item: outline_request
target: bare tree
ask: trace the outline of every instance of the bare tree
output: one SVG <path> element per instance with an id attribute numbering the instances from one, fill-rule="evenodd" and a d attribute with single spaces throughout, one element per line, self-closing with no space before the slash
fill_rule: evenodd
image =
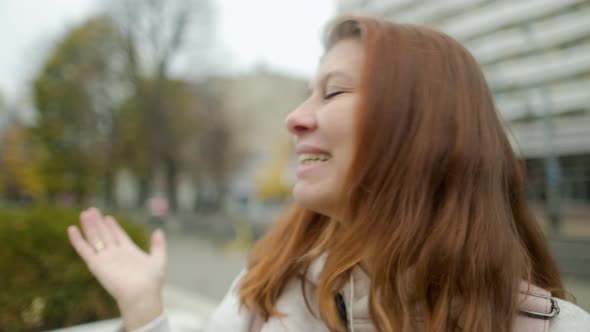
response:
<path id="1" fill-rule="evenodd" d="M 124 51 L 128 74 L 138 106 L 144 114 L 138 118 L 141 122 L 140 126 L 145 144 L 146 164 L 139 170 L 140 182 L 139 204 L 143 203 L 147 197 L 153 172 L 159 166 L 165 170 L 168 195 L 172 209 L 176 209 L 176 181 L 179 163 L 179 153 L 174 147 L 179 145 L 183 138 L 178 135 L 173 119 L 183 115 L 169 107 L 170 86 L 167 82 L 172 79 L 175 66 L 181 59 L 190 59 L 191 65 L 197 66 L 201 63 L 206 63 L 213 37 L 212 8 L 208 0 L 120 0 L 111 2 L 112 17 L 122 36 L 122 47 Z"/>
<path id="2" fill-rule="evenodd" d="M 220 208 L 226 197 L 232 177 L 236 170 L 242 165 L 245 155 L 237 143 L 235 124 L 228 116 L 227 110 L 223 108 L 218 96 L 208 91 L 206 87 L 200 86 L 201 97 L 199 99 L 201 105 L 199 109 L 201 125 L 201 129 L 195 133 L 192 144 L 186 146 L 185 159 L 198 189 L 195 205 L 198 208 L 202 194 L 214 195 L 216 208 Z"/>

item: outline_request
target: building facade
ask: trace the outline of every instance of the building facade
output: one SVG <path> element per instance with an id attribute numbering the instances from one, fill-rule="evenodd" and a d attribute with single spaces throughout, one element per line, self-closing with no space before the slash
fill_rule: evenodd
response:
<path id="1" fill-rule="evenodd" d="M 212 79 L 208 82 L 210 93 L 216 96 L 221 102 L 220 106 L 233 124 L 234 136 L 239 137 L 238 148 L 244 155 L 243 165 L 235 176 L 234 186 L 239 195 L 262 198 L 286 196 L 290 191 L 293 180 L 288 177 L 291 172 L 294 153 L 292 137 L 288 132 L 285 125 L 286 116 L 308 97 L 307 80 L 290 76 L 260 68 L 259 70 L 241 76 Z"/>
<path id="2" fill-rule="evenodd" d="M 447 33 L 457 39 L 470 50 L 482 67 L 495 99 L 498 110 L 506 122 L 516 152 L 527 162 L 529 199 L 541 201 L 545 200 L 550 186 L 558 186 L 562 202 L 585 206 L 590 205 L 590 0 L 444 0 L 339 0 L 339 10 L 341 14 L 362 13 L 382 16 L 395 22 L 426 25 Z"/>

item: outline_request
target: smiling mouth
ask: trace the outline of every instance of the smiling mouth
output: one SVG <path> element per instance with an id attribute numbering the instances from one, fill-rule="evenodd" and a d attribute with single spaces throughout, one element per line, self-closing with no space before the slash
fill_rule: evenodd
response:
<path id="1" fill-rule="evenodd" d="M 299 163 L 304 165 L 308 164 L 317 163 L 321 163 L 325 162 L 331 158 L 332 157 L 328 154 L 322 153 L 317 154 L 315 153 L 303 153 L 299 155 L 298 159 Z"/>

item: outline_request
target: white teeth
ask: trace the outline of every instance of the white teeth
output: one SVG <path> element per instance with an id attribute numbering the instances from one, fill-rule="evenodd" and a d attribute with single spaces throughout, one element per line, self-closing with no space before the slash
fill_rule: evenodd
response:
<path id="1" fill-rule="evenodd" d="M 299 155 L 298 159 L 299 163 L 305 164 L 307 163 L 320 162 L 324 162 L 330 159 L 330 155 L 322 153 L 318 154 L 314 153 L 303 153 Z"/>

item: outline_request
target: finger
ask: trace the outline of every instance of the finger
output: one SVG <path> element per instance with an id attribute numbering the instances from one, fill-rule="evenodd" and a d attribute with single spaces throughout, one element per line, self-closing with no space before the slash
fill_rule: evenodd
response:
<path id="1" fill-rule="evenodd" d="M 100 210 L 92 206 L 89 210 L 91 217 L 95 220 L 95 224 L 98 236 L 105 246 L 107 247 L 116 245 L 116 242 L 109 228 L 105 223 L 105 219 L 102 214 Z"/>
<path id="2" fill-rule="evenodd" d="M 67 230 L 69 240 L 75 250 L 78 254 L 85 262 L 89 266 L 90 262 L 95 255 L 95 253 L 93 249 L 88 243 L 82 236 L 80 232 L 76 226 L 69 226 Z"/>
<path id="3" fill-rule="evenodd" d="M 111 216 L 107 216 L 103 217 L 102 216 L 98 210 L 97 211 L 99 214 L 98 224 L 98 228 L 101 236 L 105 243 L 106 247 L 113 246 L 118 246 L 118 242 L 110 228 L 106 222 L 107 217 L 112 218 Z"/>
<path id="4" fill-rule="evenodd" d="M 113 217 L 109 216 L 108 216 L 106 217 L 105 218 L 105 223 L 108 228 L 114 239 L 118 244 L 119 245 L 126 245 L 134 243 L 132 241 L 127 234 Z"/>
<path id="5" fill-rule="evenodd" d="M 91 208 L 81 213 L 80 219 L 82 227 L 83 232 L 86 239 L 92 246 L 96 246 L 100 242 L 106 245 L 105 239 L 103 237 L 101 233 L 99 222 L 101 217 L 99 211 L 96 209 Z"/>
<path id="6" fill-rule="evenodd" d="M 154 257 L 157 260 L 163 265 L 165 264 L 166 260 L 166 250 L 167 252 L 166 244 L 166 240 L 163 231 L 157 228 L 152 234 L 151 238 L 150 255 Z"/>

